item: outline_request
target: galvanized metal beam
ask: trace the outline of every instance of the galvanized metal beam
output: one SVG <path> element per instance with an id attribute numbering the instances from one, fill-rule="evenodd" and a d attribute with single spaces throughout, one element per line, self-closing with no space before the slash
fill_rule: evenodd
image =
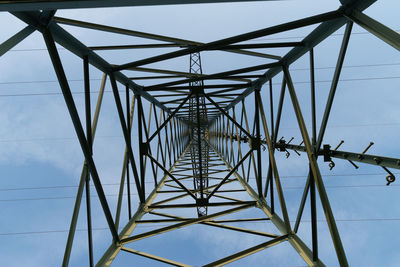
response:
<path id="1" fill-rule="evenodd" d="M 15 46 L 26 38 L 32 33 L 35 31 L 35 27 L 29 25 L 2 43 L 0 45 L 0 57 L 6 53 Z"/>
<path id="2" fill-rule="evenodd" d="M 192 47 L 145 59 L 136 61 L 129 63 L 123 64 L 115 68 L 117 71 L 134 67 L 136 67 L 148 64 L 162 61 L 186 55 L 211 49 L 216 49 L 228 45 L 253 39 L 269 35 L 278 33 L 303 27 L 330 20 L 336 19 L 342 17 L 342 11 L 333 11 L 325 13 L 290 22 L 255 31 L 231 37 L 208 43 L 196 47 Z"/>
<path id="3" fill-rule="evenodd" d="M 46 30 L 42 33 L 55 71 L 68 109 L 79 141 L 88 166 L 88 169 L 91 173 L 95 187 L 107 221 L 111 233 L 115 241 L 119 241 L 119 239 L 109 207 L 95 164 L 91 155 L 89 146 L 85 136 L 84 132 L 68 83 L 63 67 L 52 36 L 51 32 Z"/>
<path id="4" fill-rule="evenodd" d="M 342 0 L 342 7 L 338 9 L 338 16 L 334 18 L 328 18 L 318 26 L 308 35 L 302 40 L 303 46 L 298 46 L 289 51 L 279 62 L 288 66 L 307 53 L 313 48 L 327 38 L 336 31 L 347 23 L 347 19 L 343 17 L 344 13 L 344 10 L 354 9 L 362 11 L 371 5 L 377 0 Z M 264 73 L 263 77 L 252 82 L 253 85 L 262 85 L 283 71 L 281 67 L 275 67 Z M 238 97 L 229 105 L 224 109 L 227 110 L 238 103 L 254 91 L 255 86 L 251 86 L 243 92 L 242 96 Z"/>
<path id="5" fill-rule="evenodd" d="M 85 161 L 82 168 L 81 175 L 74 206 L 73 213 L 68 234 L 68 236 L 65 250 L 62 265 L 63 267 L 67 267 L 69 264 L 70 256 L 77 224 L 81 202 L 82 197 L 85 183 L 86 176 L 88 171 L 86 161 Z M 99 92 L 96 106 L 92 124 L 92 140 L 94 140 L 95 135 L 103 98 L 106 79 L 106 74 L 103 75 Z"/>
<path id="6" fill-rule="evenodd" d="M 350 12 L 345 12 L 345 16 L 376 36 L 396 49 L 400 51 L 400 34 L 370 17 L 359 11 L 354 9 L 349 11 Z"/>
<path id="7" fill-rule="evenodd" d="M 185 267 L 190 267 L 190 265 L 185 264 L 181 263 L 171 260 L 158 256 L 147 253 L 129 248 L 123 246 L 121 249 L 121 250 L 137 255 L 151 259 L 164 263 L 174 266 Z"/>
<path id="8" fill-rule="evenodd" d="M 152 191 L 146 199 L 145 203 L 140 204 L 136 212 L 129 221 L 119 234 L 120 239 L 123 239 L 129 237 L 133 231 L 137 227 L 136 221 L 140 220 L 147 212 L 147 206 L 151 205 L 158 193 L 164 185 L 169 176 L 165 174 L 158 184 Z M 96 265 L 96 267 L 110 266 L 120 250 L 121 250 L 122 246 L 120 243 L 112 243 L 110 246 L 100 259 Z M 189 147 L 190 146 L 186 146 L 180 157 L 177 160 L 169 169 L 171 173 L 179 163 L 185 154 Z"/>
<path id="9" fill-rule="evenodd" d="M 235 2 L 268 1 L 273 1 L 271 0 L 184 0 L 134 0 L 136 1 L 128 0 L 59 0 L 55 1 L 33 0 L 15 0 L 11 1 L 7 0 L 2 0 L 0 3 L 0 11 L 25 11 L 55 9 L 66 9 L 89 8 L 119 7 L 128 6 L 143 6 L 166 5 L 194 4 L 213 3 Z"/>
<path id="10" fill-rule="evenodd" d="M 257 205 L 268 217 L 281 233 L 283 235 L 289 234 L 288 239 L 292 246 L 309 266 L 325 266 L 320 260 L 314 261 L 313 258 L 312 252 L 307 246 L 293 231 L 287 233 L 287 227 L 283 220 L 275 213 L 271 213 L 271 208 L 266 202 L 265 198 L 260 198 L 254 190 L 237 172 L 234 172 L 234 175 L 237 180 L 249 194 L 257 203 Z M 230 165 L 220 153 L 210 143 L 210 146 L 217 154 L 220 158 L 226 165 L 229 169 L 233 169 Z"/>
<path id="11" fill-rule="evenodd" d="M 171 111 L 159 102 L 159 101 L 143 90 L 141 86 L 132 81 L 126 76 L 120 72 L 114 72 L 111 64 L 106 61 L 65 30 L 58 25 L 54 21 L 50 21 L 48 24 L 44 24 L 41 20 L 41 12 L 36 11 L 34 12 L 12 12 L 12 14 L 29 25 L 30 25 L 40 32 L 49 31 L 52 35 L 55 42 L 56 42 L 80 58 L 87 56 L 90 64 L 104 73 L 109 75 L 113 73 L 114 76 L 117 81 L 124 85 L 128 84 L 131 89 L 136 95 L 140 95 L 157 106 L 169 113 Z"/>

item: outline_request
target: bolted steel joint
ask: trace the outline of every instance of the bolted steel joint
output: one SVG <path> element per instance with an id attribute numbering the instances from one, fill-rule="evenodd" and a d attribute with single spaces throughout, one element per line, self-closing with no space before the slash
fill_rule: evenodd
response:
<path id="1" fill-rule="evenodd" d="M 260 148 L 261 144 L 261 140 L 258 136 L 258 138 L 256 137 L 252 137 L 251 140 L 252 140 L 251 147 L 252 150 L 258 150 Z"/>
<path id="2" fill-rule="evenodd" d="M 208 198 L 197 198 L 196 201 L 196 205 L 200 207 L 203 206 L 207 206 L 209 203 Z"/>
<path id="3" fill-rule="evenodd" d="M 286 150 L 286 141 L 282 139 L 281 139 L 276 143 L 275 144 L 275 148 L 279 150 L 281 152 L 285 152 Z"/>
<path id="4" fill-rule="evenodd" d="M 143 155 L 147 155 L 149 150 L 149 146 L 147 142 L 141 142 L 140 144 L 140 148 L 143 154 Z"/>
<path id="5" fill-rule="evenodd" d="M 199 86 L 195 86 L 197 87 L 192 87 L 191 89 L 191 93 L 194 95 L 204 95 L 204 88 Z"/>
<path id="6" fill-rule="evenodd" d="M 323 146 L 323 150 L 324 162 L 330 162 L 332 161 L 331 156 L 331 148 L 330 150 L 331 146 L 328 144 L 324 144 Z"/>

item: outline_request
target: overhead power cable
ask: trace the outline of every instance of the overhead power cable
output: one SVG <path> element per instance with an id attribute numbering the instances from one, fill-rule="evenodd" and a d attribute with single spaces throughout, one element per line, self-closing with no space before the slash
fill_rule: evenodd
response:
<path id="1" fill-rule="evenodd" d="M 62 93 L 60 92 L 49 92 L 47 93 L 36 93 L 16 94 L 0 94 L 0 97 L 17 97 L 36 96 L 49 96 L 62 95 Z M 355 78 L 343 79 L 339 80 L 340 82 L 359 81 L 381 80 L 394 79 L 400 79 L 400 76 L 388 76 L 384 77 L 380 77 L 360 78 Z M 320 81 L 315 81 L 315 83 L 329 83 L 332 81 L 330 80 L 318 80 Z M 293 84 L 307 84 L 310 82 L 308 81 L 300 81 L 296 82 L 293 82 Z M 73 95 L 84 94 L 83 90 L 82 92 L 71 92 Z M 103 92 L 107 93 L 111 93 L 112 91 L 110 90 L 106 90 Z M 93 91 L 90 93 L 94 94 L 99 93 L 99 91 Z M 281 83 L 272 83 L 275 85 L 279 85 Z"/>
<path id="2" fill-rule="evenodd" d="M 400 222 L 400 218 L 355 218 L 353 219 L 336 219 L 335 222 Z M 62 230 L 47 230 L 37 231 L 15 232 L 10 232 L 0 233 L 0 236 L 5 236 L 28 235 L 42 234 L 59 233 L 66 233 L 70 230 L 64 229 Z M 243 224 L 256 224 L 265 223 L 269 221 L 251 221 L 249 222 L 240 222 Z M 135 227 L 138 228 L 154 228 L 154 226 L 140 224 Z M 92 228 L 92 230 L 97 231 L 102 231 L 109 230 L 108 226 L 101 228 Z M 165 227 L 171 224 L 162 224 L 156 223 L 157 227 Z M 302 223 L 311 223 L 311 220 L 301 220 Z M 326 220 L 321 220 L 317 220 L 318 223 L 326 223 Z M 77 229 L 75 230 L 81 232 L 83 231 L 87 231 L 87 229 L 81 229 Z M 296 221 L 290 221 L 294 223 Z"/>
<path id="3" fill-rule="evenodd" d="M 277 40 L 296 39 L 302 39 L 306 37 L 307 36 L 292 36 L 288 37 L 272 37 L 255 39 L 252 41 L 262 41 Z M 23 49 L 12 49 L 8 51 L 11 52 L 21 52 L 40 51 L 47 51 L 47 49 L 45 48 L 25 48 Z M 370 32 L 366 31 L 363 31 L 359 32 L 353 32 L 350 34 L 355 35 L 362 35 L 371 34 Z M 341 33 L 334 33 L 329 36 L 342 36 L 345 34 Z M 57 50 L 66 50 L 65 48 L 61 47 L 57 47 Z M 393 30 L 399 32 L 400 30 L 400 29 L 396 29 L 398 30 Z"/>
<path id="4" fill-rule="evenodd" d="M 30 80 L 32 81 L 6 81 L 0 82 L 0 85 L 24 84 L 47 83 L 56 83 L 59 81 L 55 80 L 42 80 L 34 81 Z M 350 65 L 344 66 L 341 68 L 352 68 L 369 67 L 390 66 L 399 66 L 400 62 L 396 62 L 398 63 L 384 63 L 370 64 L 366 64 Z M 323 67 L 316 67 L 313 69 L 321 69 L 319 70 L 328 69 L 335 69 L 335 66 L 327 66 Z M 290 70 L 293 71 L 298 71 L 309 70 L 309 68 L 294 68 Z M 83 82 L 83 79 L 70 79 L 67 81 L 72 82 Z M 97 78 L 92 78 L 89 80 L 94 81 L 101 81 L 101 79 Z"/>

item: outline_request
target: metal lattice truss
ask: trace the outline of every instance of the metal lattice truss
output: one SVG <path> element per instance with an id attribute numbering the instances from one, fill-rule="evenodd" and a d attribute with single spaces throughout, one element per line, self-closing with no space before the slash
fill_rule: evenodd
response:
<path id="1" fill-rule="evenodd" d="M 63 266 L 68 266 L 83 192 L 86 189 L 90 265 L 94 266 L 89 184 L 94 183 L 113 241 L 96 266 L 109 266 L 121 250 L 176 266 L 187 265 L 130 248 L 127 245 L 139 240 L 191 225 L 201 224 L 265 237 L 265 242 L 216 261 L 205 266 L 220 266 L 283 242 L 289 242 L 309 266 L 325 266 L 319 259 L 316 214 L 316 198 L 320 198 L 339 264 L 347 267 L 347 260 L 317 161 L 318 156 L 323 155 L 326 161 L 336 158 L 382 166 L 389 172 L 388 181 L 394 181 L 394 176 L 387 168 L 400 168 L 400 159 L 334 150 L 327 146 L 321 147 L 353 24 L 355 22 L 396 49 L 400 51 L 400 35 L 364 14 L 363 10 L 372 4 L 375 0 L 342 0 L 342 6 L 333 11 L 207 43 L 203 43 L 63 18 L 55 16 L 56 9 L 146 5 L 218 2 L 225 1 L 158 1 L 121 1 L 25 1 L 0 1 L 0 10 L 9 11 L 28 26 L 0 45 L 1 56 L 36 30 L 42 33 L 85 158 L 65 253 Z M 126 145 L 116 215 L 112 215 L 93 157 L 92 147 L 107 76 L 110 81 Z M 341 27 L 346 27 L 321 126 L 318 134 L 315 116 L 314 56 L 313 48 Z M 276 150 L 285 151 L 292 150 L 306 152 L 309 164 L 309 173 L 295 223 L 291 225 L 275 157 Z M 57 48 L 56 43 L 83 59 L 86 105 L 86 133 L 78 114 Z M 289 68 L 292 63 L 307 53 L 310 57 L 310 67 L 312 98 L 312 135 L 308 132 Z M 240 54 L 264 59 L 266 63 L 212 74 L 203 74 L 199 53 L 211 50 Z M 155 44 L 99 46 L 87 47 L 61 26 L 67 25 L 117 34 L 139 37 L 163 42 Z M 95 51 L 161 47 L 178 48 L 175 51 L 118 65 L 106 61 Z M 277 140 L 285 92 L 291 100 L 303 141 L 300 145 L 293 145 L 283 139 Z M 261 43 L 254 44 L 242 42 L 313 25 L 314 29 L 300 42 Z M 90 65 L 104 73 L 93 121 L 91 113 L 89 71 Z M 311 203 L 311 230 L 312 248 L 308 247 L 297 234 L 308 195 Z M 143 67 L 148 64 L 155 63 L 189 55 L 189 72 Z M 246 229 L 225 224 L 234 222 L 268 220 L 279 230 L 277 234 Z M 272 94 L 271 79 L 283 72 L 283 79 L 277 114 L 273 112 L 273 102 L 263 103 L 262 94 Z M 266 217 L 223 220 L 217 218 L 251 208 L 260 208 Z M 197 209 L 197 216 L 192 218 L 168 214 L 160 211 L 181 208 Z M 157 224 L 167 222 L 171 225 L 135 235 L 135 227 L 142 223 Z M 122 201 L 128 201 L 129 221 L 119 232 Z M 260 53 L 256 49 L 286 47 L 291 49 L 284 55 Z M 132 213 L 131 184 L 132 175 L 139 200 L 137 212 Z M 173 81 L 142 86 L 133 81 L 142 79 L 168 79 Z M 128 77 L 129 70 L 156 74 L 158 76 Z M 133 121 L 137 124 L 138 140 L 131 140 Z M 233 197 L 235 192 L 247 192 L 250 199 L 240 199 Z M 243 100 L 252 96 L 254 107 L 247 110 Z M 255 187 L 248 183 L 251 171 L 256 176 Z M 124 112 L 120 91 L 124 87 L 126 103 Z M 141 220 L 148 213 L 160 219 Z M 170 197 L 157 201 L 157 196 L 170 193 Z M 146 181 L 154 182 L 154 187 L 146 189 Z M 267 124 L 266 111 L 270 113 L 271 125 Z M 212 207 L 219 207 L 219 212 L 209 212 Z M 122 197 L 126 186 L 128 197 Z M 143 105 L 142 100 L 148 100 L 150 105 Z M 262 173 L 266 170 L 268 175 L 263 179 Z M 262 86 L 269 83 L 269 90 Z M 180 198 L 186 201 L 176 203 Z"/>

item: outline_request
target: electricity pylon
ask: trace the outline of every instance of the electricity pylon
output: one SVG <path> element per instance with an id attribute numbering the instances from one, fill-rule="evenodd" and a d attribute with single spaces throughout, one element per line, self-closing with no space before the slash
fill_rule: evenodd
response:
<path id="1" fill-rule="evenodd" d="M 85 158 L 62 266 L 68 266 L 82 197 L 86 187 L 86 196 L 90 266 L 94 266 L 89 184 L 94 184 L 113 241 L 95 266 L 110 266 L 120 250 L 176 266 L 188 265 L 127 247 L 136 241 L 197 224 L 265 237 L 264 242 L 215 261 L 204 266 L 223 265 L 287 241 L 309 266 L 324 266 L 318 255 L 317 214 L 316 201 L 320 200 L 339 264 L 348 267 L 346 255 L 325 188 L 317 160 L 320 155 L 334 168 L 332 158 L 345 159 L 358 168 L 355 162 L 380 166 L 386 170 L 388 185 L 396 179 L 388 168 L 400 169 L 400 159 L 366 154 L 368 147 L 361 153 L 340 151 L 322 143 L 354 22 L 400 51 L 400 35 L 362 12 L 373 2 L 373 0 L 342 0 L 339 9 L 329 12 L 207 43 L 203 43 L 68 19 L 54 16 L 57 9 L 80 7 L 92 8 L 108 6 L 145 5 L 144 1 L 48 1 L 20 1 L 0 3 L 1 7 L 29 25 L 1 45 L 0 50 L 2 55 L 36 30 L 42 34 Z M 125 150 L 116 215 L 112 215 L 93 157 L 93 144 L 107 76 L 109 78 L 125 142 Z M 345 30 L 321 124 L 317 133 L 315 102 L 314 48 L 342 26 Z M 294 224 L 291 222 L 275 156 L 276 151 L 291 153 L 305 152 L 308 160 L 309 172 Z M 63 24 L 150 39 L 165 42 L 156 44 L 88 47 L 62 28 Z M 86 128 L 82 125 L 56 46 L 56 42 L 83 60 Z M 266 59 L 264 64 L 210 74 L 203 74 L 199 52 L 210 50 L 244 55 Z M 288 67 L 305 54 L 309 56 L 310 68 L 311 109 L 312 130 L 307 129 L 297 93 Z M 112 65 L 97 54 L 96 50 L 110 50 L 161 47 L 182 47 L 175 51 L 119 65 Z M 294 109 L 296 121 L 303 140 L 299 145 L 292 145 L 290 140 L 278 139 L 283 102 L 288 96 Z M 261 43 L 242 43 L 257 38 L 301 28 L 315 26 L 301 42 Z M 90 105 L 90 65 L 104 72 L 93 122 Z M 154 69 L 140 66 L 190 55 L 190 71 Z M 306 245 L 297 233 L 300 225 L 307 198 L 310 198 L 311 248 Z M 230 222 L 267 221 L 273 224 L 277 232 L 270 233 L 231 226 Z M 219 219 L 226 214 L 238 214 L 245 209 L 260 209 L 265 217 L 253 218 Z M 284 73 L 276 114 L 274 109 L 272 80 L 278 73 Z M 290 52 L 277 56 L 247 49 L 288 47 Z M 137 225 L 144 223 L 151 224 L 168 223 L 170 224 L 137 235 L 134 231 Z M 141 86 L 134 82 L 135 79 L 174 79 L 169 82 Z M 121 209 L 123 201 L 127 201 L 129 220 L 120 232 Z M 166 213 L 166 210 L 195 209 L 197 216 L 191 217 L 179 216 L 172 212 Z M 126 71 L 142 71 L 164 75 L 127 78 Z M 132 177 L 139 202 L 132 204 L 131 182 Z M 120 95 L 121 86 L 124 88 L 125 110 Z M 270 95 L 270 103 L 264 103 L 262 95 Z M 136 127 L 138 139 L 132 140 L 132 131 Z M 234 197 L 237 192 L 247 192 L 246 196 Z M 182 4 L 186 1 L 176 0 L 168 3 Z M 255 186 L 249 181 L 252 174 L 255 178 Z M 146 182 L 154 182 L 153 186 L 147 188 Z M 141 218 L 152 214 L 151 220 Z M 124 199 L 125 185 L 128 194 Z M 161 1 L 153 2 L 162 5 Z"/>

